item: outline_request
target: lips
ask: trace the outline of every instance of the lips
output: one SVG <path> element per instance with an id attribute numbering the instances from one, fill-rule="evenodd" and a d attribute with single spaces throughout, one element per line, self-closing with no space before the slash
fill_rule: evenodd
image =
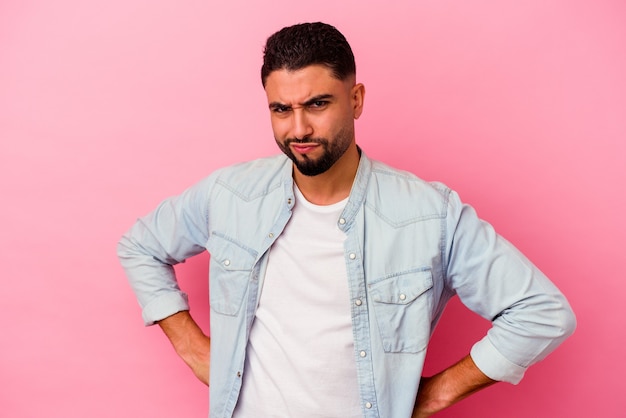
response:
<path id="1" fill-rule="evenodd" d="M 298 143 L 292 143 L 291 146 L 295 152 L 302 154 L 306 154 L 312 151 L 319 146 L 319 144 L 311 143 L 306 143 L 302 144 Z"/>

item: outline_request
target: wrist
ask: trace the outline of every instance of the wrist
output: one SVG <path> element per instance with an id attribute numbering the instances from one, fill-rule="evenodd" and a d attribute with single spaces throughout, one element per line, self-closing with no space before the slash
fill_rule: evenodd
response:
<path id="1" fill-rule="evenodd" d="M 418 398 L 418 402 L 421 410 L 430 414 L 438 412 L 454 404 L 456 397 L 453 388 L 447 382 L 446 370 L 430 377 L 423 377 L 420 383 Z"/>

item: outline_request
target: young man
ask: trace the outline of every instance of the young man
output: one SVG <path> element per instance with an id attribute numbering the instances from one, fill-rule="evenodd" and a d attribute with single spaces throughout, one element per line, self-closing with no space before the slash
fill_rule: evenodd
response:
<path id="1" fill-rule="evenodd" d="M 181 357 L 205 384 L 210 380 L 210 417 L 426 417 L 497 381 L 519 382 L 527 367 L 545 357 L 575 329 L 575 318 L 565 298 L 542 273 L 442 184 L 432 184 L 368 158 L 355 143 L 354 122 L 363 110 L 365 88 L 357 82 L 353 53 L 344 37 L 331 25 L 315 23 L 286 27 L 267 40 L 261 77 L 267 96 L 275 140 L 284 154 L 220 169 L 179 196 L 164 201 L 155 211 L 139 220 L 120 242 L 118 253 L 143 310 L 145 324 L 159 324 Z M 431 378 L 421 378 L 426 346 L 447 301 L 456 293 L 474 312 L 493 321 L 493 327 L 461 361 Z M 204 335 L 189 314 L 187 301 L 176 282 L 172 265 L 207 249 L 210 254 L 211 339 Z"/>

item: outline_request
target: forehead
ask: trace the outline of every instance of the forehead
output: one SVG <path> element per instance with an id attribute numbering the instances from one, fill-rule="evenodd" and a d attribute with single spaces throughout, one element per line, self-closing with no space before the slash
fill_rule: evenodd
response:
<path id="1" fill-rule="evenodd" d="M 307 100 L 308 98 L 323 94 L 339 95 L 346 90 L 346 82 L 338 79 L 334 77 L 330 69 L 321 65 L 313 65 L 292 71 L 284 69 L 276 70 L 269 74 L 266 81 L 265 89 L 269 102 L 279 102 L 287 104 L 293 104 L 300 103 Z"/>

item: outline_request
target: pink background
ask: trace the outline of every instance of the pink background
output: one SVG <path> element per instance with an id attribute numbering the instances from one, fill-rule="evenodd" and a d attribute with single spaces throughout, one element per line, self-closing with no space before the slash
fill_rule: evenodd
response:
<path id="1" fill-rule="evenodd" d="M 550 358 L 532 368 L 519 386 L 499 384 L 439 415 L 443 417 L 617 417 L 626 415 L 624 347 L 625 343 L 623 263 L 626 129 L 626 7 L 624 1 L 393 1 L 375 6 L 359 1 L 273 2 L 4 0 L 0 4 L 0 250 L 2 261 L 0 372 L 0 415 L 8 417 L 207 417 L 207 391 L 180 362 L 158 328 L 143 329 L 139 310 L 115 256 L 116 241 L 137 217 L 222 165 L 276 153 L 259 76 L 262 47 L 267 36 L 280 27 L 302 21 L 323 20 L 336 25 L 349 39 L 357 56 L 358 77 L 367 87 L 365 111 L 357 126 L 358 141 L 371 157 L 411 170 L 425 179 L 445 181 L 549 275 L 570 299 L 580 321 L 576 333 Z M 436 333 L 426 361 L 430 374 L 463 356 L 489 325 L 453 302 Z M 179 267 L 183 287 L 191 294 L 192 313 L 208 331 L 206 254 Z"/>

